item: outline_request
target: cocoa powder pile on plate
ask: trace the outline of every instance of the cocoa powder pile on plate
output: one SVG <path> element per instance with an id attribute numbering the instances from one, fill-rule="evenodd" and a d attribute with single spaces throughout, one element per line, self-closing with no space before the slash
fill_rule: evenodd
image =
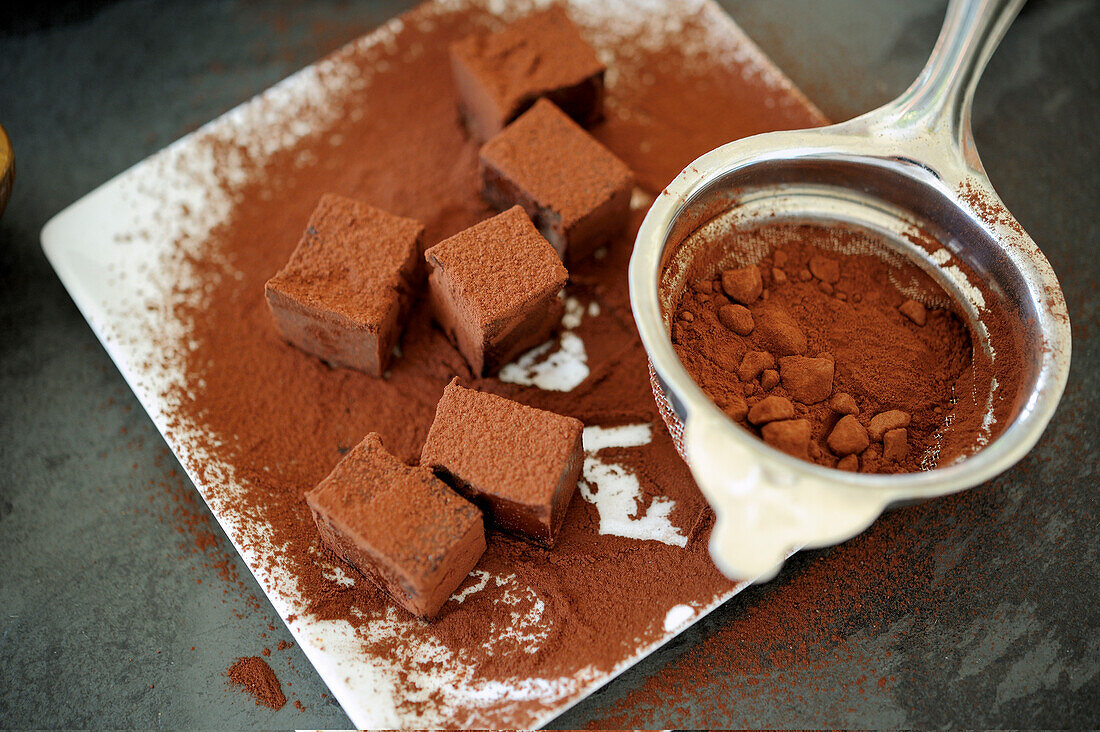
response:
<path id="1" fill-rule="evenodd" d="M 738 236 L 769 240 L 769 254 L 753 264 L 728 268 L 693 282 L 678 306 L 672 335 L 676 349 L 687 370 L 729 417 L 779 450 L 822 465 L 852 471 L 894 473 L 928 469 L 958 455 L 944 452 L 944 434 L 955 420 L 971 425 L 984 403 L 958 398 L 957 384 L 972 377 L 973 350 L 967 325 L 947 306 L 947 293 L 914 265 L 899 261 L 891 263 L 869 252 L 876 251 L 871 235 L 854 230 L 813 225 L 773 225 Z"/>
<path id="2" fill-rule="evenodd" d="M 263 705 L 275 710 L 282 708 L 286 702 L 286 697 L 282 691 L 281 686 L 273 670 L 261 657 L 241 657 L 227 670 L 226 674 L 231 682 L 245 690 L 253 696 L 257 705 Z"/>

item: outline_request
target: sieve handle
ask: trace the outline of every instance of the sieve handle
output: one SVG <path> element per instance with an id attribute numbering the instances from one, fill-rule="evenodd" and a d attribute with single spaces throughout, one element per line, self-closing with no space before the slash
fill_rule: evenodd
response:
<path id="1" fill-rule="evenodd" d="M 693 476 L 715 513 L 716 519 L 710 540 L 710 551 L 717 567 L 731 579 L 767 581 L 777 573 L 784 560 L 799 549 L 829 546 L 850 538 L 866 529 L 887 506 L 888 500 L 882 492 L 868 490 L 864 486 L 845 486 L 833 478 L 825 480 L 773 466 L 773 461 L 761 461 L 757 452 L 739 442 L 728 439 L 725 417 L 714 408 L 698 411 L 689 416 L 684 426 L 683 439 L 685 455 Z"/>
<path id="2" fill-rule="evenodd" d="M 982 170 L 973 143 L 970 118 L 975 89 L 987 63 L 1026 0 L 950 0 L 944 23 L 932 52 L 921 73 L 909 88 L 894 101 L 864 117 L 878 134 L 920 139 L 930 135 L 950 139 L 954 151 L 960 151 L 972 168 Z"/>

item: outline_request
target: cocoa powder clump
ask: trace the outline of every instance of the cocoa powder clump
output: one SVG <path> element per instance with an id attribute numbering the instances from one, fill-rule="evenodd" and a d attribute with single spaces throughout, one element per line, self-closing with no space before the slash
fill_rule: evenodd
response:
<path id="1" fill-rule="evenodd" d="M 846 415 L 839 420 L 833 428 L 827 439 L 827 443 L 830 449 L 839 456 L 844 457 L 863 452 L 869 445 L 868 431 L 858 421 L 853 415 Z"/>
<path id="2" fill-rule="evenodd" d="M 779 359 L 779 368 L 780 382 L 794 399 L 808 405 L 824 401 L 832 392 L 834 369 L 834 361 L 829 357 L 814 358 L 799 356 L 788 356 Z"/>
<path id="3" fill-rule="evenodd" d="M 762 427 L 761 432 L 764 441 L 768 444 L 795 457 L 807 460 L 811 437 L 811 423 L 805 419 L 798 419 L 773 422 L 769 422 Z"/>
<path id="4" fill-rule="evenodd" d="M 910 414 L 904 411 L 895 409 L 878 414 L 871 418 L 869 425 L 869 430 L 872 437 L 877 441 L 882 440 L 886 432 L 896 429 L 907 427 L 911 422 L 912 418 Z"/>
<path id="5" fill-rule="evenodd" d="M 763 287 L 761 275 L 759 269 L 754 266 L 750 266 L 737 269 L 733 269 L 723 272 L 721 280 L 723 291 L 731 298 L 737 302 L 747 305 L 755 301 L 762 293 Z"/>
<path id="6" fill-rule="evenodd" d="M 837 392 L 830 398 L 829 403 L 830 408 L 837 413 L 845 415 L 855 415 L 859 413 L 859 408 L 855 399 L 849 394 L 842 392 Z"/>
<path id="7" fill-rule="evenodd" d="M 795 416 L 794 406 L 789 400 L 781 396 L 771 395 L 756 403 L 748 412 L 747 417 L 749 422 L 755 425 L 760 425 L 770 422 L 781 420 L 790 419 Z"/>
<path id="8" fill-rule="evenodd" d="M 805 353 L 807 346 L 807 342 L 805 334 L 789 313 L 774 305 L 762 307 L 758 312 L 757 319 L 759 330 L 758 339 L 768 352 L 777 356 L 799 355 Z"/>
<path id="9" fill-rule="evenodd" d="M 257 705 L 262 705 L 277 710 L 286 704 L 286 699 L 279 682 L 273 670 L 260 656 L 238 658 L 226 673 L 230 682 L 242 688 L 253 696 Z"/>
<path id="10" fill-rule="evenodd" d="M 748 382 L 760 376 L 764 371 L 773 369 L 775 365 L 775 360 L 771 353 L 764 351 L 748 351 L 743 357 L 737 371 L 738 378 L 744 382 Z"/>
<path id="11" fill-rule="evenodd" d="M 723 305 L 718 311 L 719 319 L 727 328 L 736 333 L 743 336 L 750 334 L 754 328 L 754 321 L 750 311 L 746 307 L 736 304 Z M 686 318 L 689 322 L 692 318 L 690 312 L 685 312 Z"/>

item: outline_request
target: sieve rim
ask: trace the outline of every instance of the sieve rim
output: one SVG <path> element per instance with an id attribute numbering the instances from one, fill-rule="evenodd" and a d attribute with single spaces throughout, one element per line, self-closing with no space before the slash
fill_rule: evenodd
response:
<path id="1" fill-rule="evenodd" d="M 704 412 L 720 417 L 726 428 L 723 436 L 750 450 L 764 467 L 837 486 L 864 488 L 883 493 L 888 503 L 926 499 L 970 488 L 998 475 L 1019 461 L 1036 443 L 1052 417 L 1067 381 L 1071 347 L 1068 316 L 1059 284 L 1048 261 L 1003 206 L 984 173 L 959 155 L 951 156 L 936 170 L 870 139 L 868 117 L 816 130 L 773 133 L 732 143 L 700 157 L 656 198 L 639 229 L 628 271 L 631 308 L 652 369 L 664 385 L 670 402 L 680 402 L 686 414 L 680 422 L 685 427 L 695 413 Z M 822 159 L 843 158 L 847 164 L 884 167 L 934 189 L 971 215 L 999 241 L 1048 319 L 1040 327 L 1047 344 L 1032 387 L 1012 421 L 990 443 L 956 463 L 918 472 L 885 475 L 846 472 L 801 460 L 769 446 L 725 416 L 691 377 L 677 356 L 662 317 L 659 296 L 664 254 L 674 224 L 686 213 L 708 185 L 760 161 L 797 158 Z M 1008 217 L 1001 223 L 987 221 L 968 201 L 956 193 L 965 184 L 980 191 Z"/>

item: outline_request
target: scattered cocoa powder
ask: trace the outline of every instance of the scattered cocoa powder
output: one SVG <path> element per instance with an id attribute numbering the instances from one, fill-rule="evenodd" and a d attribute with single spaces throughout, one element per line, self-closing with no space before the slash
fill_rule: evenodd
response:
<path id="1" fill-rule="evenodd" d="M 337 55 L 373 73 L 368 89 L 347 91 L 343 113 L 333 127 L 250 167 L 244 185 L 225 184 L 236 203 L 229 217 L 186 263 L 193 278 L 180 286 L 175 315 L 188 327 L 182 354 L 189 387 L 171 395 L 180 402 L 173 440 L 194 440 L 215 459 L 188 465 L 216 500 L 232 502 L 239 514 L 260 518 L 282 550 L 275 561 L 293 577 L 317 618 L 343 620 L 361 628 L 390 609 L 389 600 L 364 582 L 348 588 L 326 575 L 324 553 L 302 497 L 368 431 L 378 431 L 401 459 L 415 463 L 442 388 L 455 374 L 478 388 L 599 425 L 645 422 L 656 424 L 651 445 L 600 453 L 637 476 L 645 497 L 637 512 L 642 516 L 656 495 L 675 501 L 671 524 L 694 530 L 686 548 L 601 534 L 595 506 L 575 499 L 552 553 L 494 534 L 478 570 L 536 589 L 521 607 L 498 603 L 510 587 L 489 587 L 445 608 L 429 636 L 469 661 L 480 678 L 571 677 L 584 668 L 608 670 L 636 646 L 664 631 L 652 609 L 687 602 L 703 606 L 732 588 L 711 564 L 706 545 L 705 503 L 660 425 L 649 388 L 645 355 L 636 337 L 629 308 L 625 273 L 640 212 L 600 259 L 591 259 L 571 271 L 570 297 L 598 305 L 601 317 L 586 318 L 574 331 L 586 343 L 590 376 L 573 392 L 548 392 L 475 377 L 431 321 L 423 300 L 414 308 L 388 379 L 330 368 L 284 343 L 274 330 L 262 297 L 263 283 L 285 263 L 317 198 L 331 191 L 425 223 L 428 246 L 492 214 L 478 194 L 477 146 L 463 132 L 446 63 L 446 44 L 485 22 L 486 12 L 475 8 L 433 16 L 430 27 L 408 15 L 381 73 L 377 53 L 350 49 Z M 665 78 L 655 85 L 624 75 L 608 100 L 618 110 L 647 109 L 644 115 L 614 114 L 593 132 L 651 184 L 662 185 L 692 159 L 716 143 L 768 129 L 798 127 L 822 121 L 815 109 L 715 60 L 689 59 L 683 50 L 649 51 L 640 46 L 621 55 Z M 410 639 L 396 642 L 363 636 L 365 653 L 408 667 L 401 673 L 411 693 L 397 704 L 425 709 L 441 700 L 435 688 L 415 702 L 416 669 L 406 661 Z M 510 624 L 513 611 L 528 612 L 535 601 L 545 604 L 543 625 L 549 632 L 533 654 L 528 640 L 486 637 L 496 623 Z M 219 494 L 216 463 L 231 465 L 244 494 Z M 216 158 L 233 159 L 242 149 L 211 139 Z M 685 34 L 701 34 L 705 18 L 685 17 Z M 511 706 L 515 713 L 544 708 L 538 700 Z M 717 104 L 728 110 L 719 116 L 708 112 Z M 241 276 L 224 277 L 226 263 Z M 685 117 L 685 103 L 698 108 Z"/>
<path id="2" fill-rule="evenodd" d="M 958 601 L 956 583 L 937 583 L 934 578 L 940 561 L 935 548 L 963 540 L 964 527 L 990 518 L 984 513 L 997 503 L 987 491 L 971 491 L 887 514 L 863 534 L 835 548 L 803 554 L 791 560 L 779 579 L 738 596 L 717 613 L 712 625 L 705 620 L 695 643 L 658 667 L 588 723 L 589 728 L 629 729 L 696 727 L 752 728 L 781 715 L 789 722 L 836 728 L 852 726 L 851 706 L 874 703 L 875 694 L 893 700 L 911 670 L 898 665 L 906 662 L 904 651 L 890 651 L 931 632 L 944 608 Z M 809 686 L 835 702 L 810 709 L 801 693 Z M 873 630 L 879 639 L 872 654 L 854 629 Z M 931 523 L 944 537 L 931 543 L 926 534 Z M 964 592 L 981 593 L 981 587 L 975 586 Z M 685 689 L 705 692 L 684 694 Z"/>
<path id="3" fill-rule="evenodd" d="M 343 620 L 363 630 L 364 653 L 406 667 L 402 681 L 411 692 L 396 700 L 401 710 L 422 709 L 441 701 L 438 689 L 416 689 L 416 671 L 403 645 L 424 637 L 469 660 L 480 678 L 569 677 L 586 668 L 608 670 L 646 640 L 661 633 L 652 609 L 687 602 L 702 606 L 732 587 L 712 566 L 706 547 L 709 512 L 659 420 L 650 392 L 645 355 L 633 329 L 625 273 L 641 212 L 601 256 L 571 270 L 570 296 L 599 307 L 600 317 L 585 318 L 575 331 L 586 343 L 590 376 L 573 392 L 548 392 L 475 377 L 431 321 L 423 300 L 414 308 L 390 374 L 385 380 L 327 366 L 285 344 L 275 333 L 262 297 L 262 284 L 285 263 L 314 203 L 323 192 L 336 192 L 425 223 L 427 246 L 491 215 L 478 195 L 477 146 L 463 133 L 446 64 L 447 43 L 493 21 L 482 9 L 463 9 L 443 14 L 410 13 L 386 55 L 358 47 L 337 54 L 360 67 L 370 83 L 346 93 L 335 125 L 247 168 L 244 184 L 224 183 L 235 204 L 229 217 L 195 253 L 181 248 L 191 278 L 178 285 L 175 316 L 187 327 L 183 339 L 165 335 L 165 349 L 177 349 L 184 361 L 187 386 L 170 394 L 179 406 L 169 438 L 204 450 L 209 460 L 188 463 L 208 496 L 246 520 L 258 538 L 282 546 L 277 561 L 309 601 L 309 612 L 319 618 Z M 380 640 L 365 634 L 370 621 L 385 615 L 391 603 L 368 584 L 347 586 L 331 578 L 303 497 L 365 433 L 376 430 L 404 461 L 415 463 L 442 389 L 454 374 L 480 388 L 598 425 L 654 422 L 653 442 L 641 448 L 609 449 L 599 455 L 637 476 L 645 496 L 639 516 L 658 495 L 676 502 L 669 521 L 691 530 L 685 549 L 600 534 L 596 507 L 576 498 L 552 553 L 495 533 L 478 570 L 533 588 L 545 608 L 546 636 L 533 651 L 530 641 L 495 638 L 492 653 L 484 645 L 496 619 L 509 624 L 516 607 L 498 604 L 510 589 L 491 586 L 449 606 L 430 630 L 412 628 L 402 641 Z M 591 132 L 634 169 L 643 188 L 653 195 L 690 160 L 721 143 L 758 132 L 819 124 L 825 119 L 796 92 L 768 89 L 765 74 L 742 74 L 736 63 L 677 44 L 659 51 L 628 41 L 615 48 L 620 74 L 607 99 L 613 114 Z M 701 37 L 708 21 L 703 10 L 679 19 L 685 38 Z M 248 154 L 236 145 L 210 139 L 211 151 L 220 162 Z M 521 722 L 543 706 L 537 700 L 509 708 Z M 800 350 L 798 340 L 779 327 L 774 334 L 792 352 Z M 243 492 L 225 489 L 223 465 L 229 466 Z M 773 263 L 797 281 L 806 265 Z M 477 719 L 500 720 L 492 711 L 468 710 Z M 781 376 L 774 359 L 759 372 Z"/>
<path id="4" fill-rule="evenodd" d="M 1006 226 L 1014 232 L 1021 235 L 1027 234 L 1022 227 L 1000 202 L 995 200 L 988 193 L 977 187 L 972 182 L 968 181 L 961 185 L 958 192 L 963 202 L 976 212 L 987 223 Z"/>
<path id="5" fill-rule="evenodd" d="M 267 663 L 260 657 L 241 657 L 227 670 L 226 674 L 231 682 L 252 694 L 257 705 L 263 705 L 275 710 L 280 709 L 287 702 L 275 673 Z"/>

